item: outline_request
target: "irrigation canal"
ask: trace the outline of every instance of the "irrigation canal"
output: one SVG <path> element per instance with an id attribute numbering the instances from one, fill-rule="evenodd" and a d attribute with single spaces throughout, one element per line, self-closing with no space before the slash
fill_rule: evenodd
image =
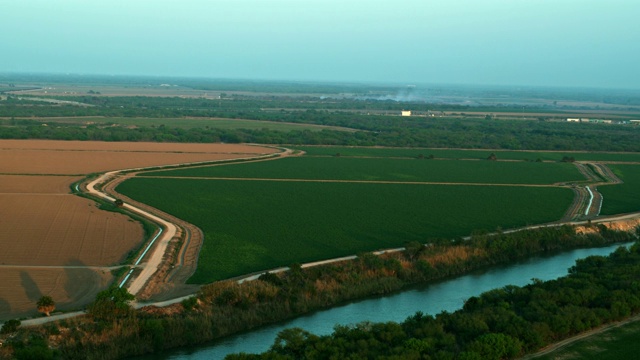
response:
<path id="1" fill-rule="evenodd" d="M 533 258 L 525 261 L 488 270 L 475 272 L 467 275 L 433 284 L 416 287 L 399 293 L 377 298 L 363 300 L 304 316 L 285 322 L 230 337 L 200 346 L 180 349 L 163 354 L 136 358 L 140 360 L 154 359 L 179 360 L 223 359 L 227 354 L 243 352 L 250 353 L 264 352 L 271 346 L 278 332 L 287 328 L 299 327 L 318 335 L 330 334 L 336 324 L 347 325 L 366 321 L 379 322 L 394 321 L 401 322 L 418 311 L 434 315 L 443 311 L 452 312 L 462 307 L 466 299 L 486 291 L 508 285 L 522 286 L 530 283 L 532 278 L 550 280 L 566 275 L 577 259 L 593 255 L 608 255 L 620 245 L 606 247 L 574 250 L 551 256 Z"/>

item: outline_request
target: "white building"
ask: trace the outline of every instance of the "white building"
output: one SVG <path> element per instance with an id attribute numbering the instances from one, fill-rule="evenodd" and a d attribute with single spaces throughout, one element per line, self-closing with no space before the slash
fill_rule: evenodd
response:
<path id="1" fill-rule="evenodd" d="M 401 116 L 411 116 L 412 114 L 410 110 L 407 111 L 403 110 L 401 112 Z"/>

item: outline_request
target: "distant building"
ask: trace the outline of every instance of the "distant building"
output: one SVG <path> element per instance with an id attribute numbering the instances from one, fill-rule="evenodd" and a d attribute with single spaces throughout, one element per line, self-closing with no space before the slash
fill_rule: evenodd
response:
<path id="1" fill-rule="evenodd" d="M 629 120 L 629 123 L 632 124 L 636 125 L 640 125 L 640 120 Z"/>
<path id="2" fill-rule="evenodd" d="M 570 122 L 580 122 L 580 119 L 578 118 L 567 118 L 567 121 Z"/>
<path id="3" fill-rule="evenodd" d="M 401 112 L 401 116 L 411 116 L 412 114 L 410 110 L 408 111 L 402 110 Z"/>

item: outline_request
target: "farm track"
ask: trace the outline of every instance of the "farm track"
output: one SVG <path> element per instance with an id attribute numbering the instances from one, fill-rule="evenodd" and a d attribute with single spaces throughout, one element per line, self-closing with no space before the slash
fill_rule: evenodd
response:
<path id="1" fill-rule="evenodd" d="M 637 315 L 622 321 L 616 322 L 601 326 L 595 329 L 585 332 L 564 340 L 556 343 L 544 348 L 538 352 L 533 354 L 528 355 L 522 358 L 524 360 L 532 359 L 540 357 L 564 348 L 578 341 L 589 337 L 593 335 L 600 334 L 607 331 L 633 322 L 640 321 L 640 315 Z"/>
<path id="2" fill-rule="evenodd" d="M 202 232 L 198 227 L 167 213 L 118 193 L 115 189 L 119 184 L 136 175 L 136 173 L 130 173 L 116 178 L 105 185 L 103 191 L 132 205 L 147 212 L 152 213 L 161 218 L 176 225 L 178 232 L 170 241 L 170 247 L 164 255 L 162 264 L 147 285 L 140 291 L 139 298 L 147 300 L 157 294 L 159 299 L 180 296 L 183 292 L 194 293 L 198 287 L 185 285 L 186 281 L 196 270 L 199 251 L 204 238 Z"/>
<path id="3" fill-rule="evenodd" d="M 71 194 L 79 188 L 69 188 L 90 174 L 116 169 L 203 162 L 270 154 L 281 150 L 262 148 L 248 145 L 108 142 L 40 140 L 2 140 L 0 142 L 0 220 L 0 266 L 0 319 L 29 317 L 35 314 L 33 304 L 41 294 L 51 295 L 64 311 L 80 308 L 93 300 L 98 292 L 105 289 L 115 280 L 112 271 L 123 267 L 117 266 L 131 250 L 140 246 L 143 235 L 142 226 L 125 215 L 101 210 L 99 205 L 93 200 Z M 135 273 L 143 269 L 137 266 Z"/>
<path id="4" fill-rule="evenodd" d="M 141 172 L 146 169 L 134 169 L 135 171 L 122 174 L 118 171 L 105 174 L 101 180 L 96 180 L 86 185 L 86 190 L 101 197 L 111 199 L 111 197 L 125 200 L 125 207 L 155 222 L 163 222 L 165 227 L 172 227 L 173 234 L 164 234 L 154 245 L 143 269 L 128 286 L 129 291 L 141 300 L 161 300 L 194 293 L 199 287 L 195 285 L 185 285 L 186 281 L 196 270 L 199 252 L 204 238 L 202 231 L 194 225 L 148 205 L 136 201 L 116 192 L 117 185 Z M 258 155 L 249 158 L 237 159 L 247 162 L 268 161 L 285 157 L 302 155 L 299 153 L 295 154 L 289 149 L 284 149 L 278 156 L 266 155 Z M 102 183 L 102 190 L 98 193 L 94 191 L 93 186 L 98 183 Z M 207 165 L 215 165 L 214 160 Z"/>
<path id="5" fill-rule="evenodd" d="M 578 220 L 596 218 L 599 214 L 603 199 L 602 195 L 597 190 L 597 186 L 606 186 L 624 183 L 611 170 L 606 164 L 612 162 L 576 162 L 574 164 L 582 175 L 586 178 L 587 183 L 582 187 L 574 185 L 572 188 L 575 194 L 575 199 L 560 222 L 568 222 Z"/>
<path id="6" fill-rule="evenodd" d="M 150 281 L 146 282 L 140 294 L 140 299 L 152 300 L 148 302 L 133 304 L 137 308 L 151 305 L 161 307 L 171 305 L 191 296 L 197 291 L 197 286 L 184 285 L 185 281 L 191 276 L 197 265 L 198 254 L 203 238 L 202 232 L 195 226 L 149 206 L 125 197 L 115 191 L 115 186 L 136 174 L 131 173 L 124 176 L 118 176 L 104 186 L 104 190 L 135 205 L 153 212 L 173 222 L 181 231 L 180 236 L 182 243 L 174 242 L 180 249 L 176 254 L 163 257 L 163 268 L 159 268 L 153 275 Z M 559 187 L 569 187 L 565 184 L 540 185 L 528 184 L 503 184 L 469 183 L 415 182 L 381 181 L 335 180 L 283 179 L 227 178 L 203 177 L 199 178 L 189 177 L 159 177 L 164 178 L 206 179 L 217 180 L 296 181 L 321 182 L 342 182 L 394 184 L 451 185 L 502 186 Z M 598 185 L 609 185 L 622 182 L 605 165 L 598 165 L 599 171 L 608 181 Z M 634 219 L 640 217 L 640 213 L 594 219 L 594 223 L 614 222 L 620 220 Z M 586 221 L 573 221 L 563 218 L 559 223 L 533 226 L 526 228 L 534 228 L 546 226 L 555 226 L 566 223 L 579 224 L 585 224 Z M 572 206 L 577 211 L 584 208 L 584 195 L 576 197 Z M 339 258 L 304 264 L 304 268 L 343 260 L 347 258 Z M 57 320 L 55 317 L 41 319 L 27 320 L 26 325 Z M 302 154 L 293 154 L 290 150 L 277 157 L 259 160 L 255 161 L 273 160 L 288 156 L 294 156 Z M 260 274 L 251 274 L 246 276 L 232 279 L 239 282 L 251 280 Z M 74 314 L 62 314 L 60 318 L 82 315 L 82 311 Z M 404 248 L 386 250 L 381 252 L 400 251 Z M 267 270 L 268 271 L 286 271 L 286 268 Z M 591 175 L 584 175 L 588 179 L 593 180 Z"/>

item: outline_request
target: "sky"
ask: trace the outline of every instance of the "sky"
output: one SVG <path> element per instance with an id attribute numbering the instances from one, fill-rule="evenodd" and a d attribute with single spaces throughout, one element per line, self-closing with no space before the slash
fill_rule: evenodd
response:
<path id="1" fill-rule="evenodd" d="M 527 85 L 532 86 L 582 86 L 602 88 L 640 88 L 640 0 L 170 0 L 0 0 L 0 73 L 18 72 L 165 76 L 243 79 L 413 84 Z"/>

